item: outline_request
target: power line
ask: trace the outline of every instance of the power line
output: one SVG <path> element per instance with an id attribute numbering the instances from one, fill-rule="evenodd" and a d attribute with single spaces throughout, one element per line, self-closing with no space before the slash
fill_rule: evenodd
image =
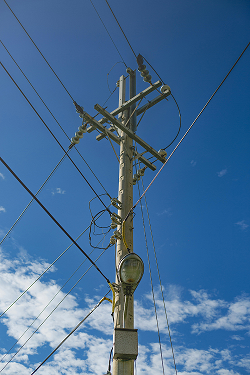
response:
<path id="1" fill-rule="evenodd" d="M 123 62 L 127 69 L 127 66 L 123 58 L 116 45 L 109 32 L 103 21 L 94 5 L 92 1 L 93 0 L 90 0 L 91 3 L 94 9 L 102 23 L 112 42 L 116 49 Z"/>
<path id="2" fill-rule="evenodd" d="M 177 369 L 176 365 L 175 358 L 172 341 L 170 329 L 167 312 L 166 307 L 161 279 L 160 274 L 158 262 L 156 252 L 153 235 L 151 223 L 149 213 L 146 197 L 146 194 L 144 197 L 146 208 L 148 219 L 150 230 L 152 242 L 154 253 L 156 264 L 158 275 L 160 286 L 162 297 L 163 303 L 166 319 L 171 348 L 174 365 L 176 374 L 177 375 Z M 141 181 L 143 190 L 144 192 L 144 188 L 143 177 L 141 177 Z M 139 169 L 140 167 L 140 162 L 139 164 Z"/>
<path id="3" fill-rule="evenodd" d="M 148 247 L 146 233 L 144 218 L 142 204 L 140 200 L 141 214 L 142 212 L 142 218 L 144 233 L 146 248 L 149 271 L 151 286 L 152 295 L 154 306 L 156 320 L 158 335 L 159 344 L 161 359 L 163 374 L 164 375 L 165 374 L 164 367 L 163 357 L 161 341 L 160 336 L 159 323 L 158 318 L 156 305 L 154 292 L 152 276 L 151 267 L 150 263 Z M 139 195 L 140 197 L 140 192 L 139 183 L 137 180 L 137 183 Z"/>
<path id="4" fill-rule="evenodd" d="M 8 231 L 0 242 L 0 246 L 2 244 L 14 228 L 20 220 L 21 218 L 30 206 L 34 200 L 33 197 L 28 204 L 22 212 L 14 223 Z M 35 195 L 36 196 L 39 194 L 49 180 L 55 172 L 66 156 L 66 153 L 61 159 L 53 170 L 41 186 Z"/>
<path id="5" fill-rule="evenodd" d="M 110 10 L 116 21 L 124 36 L 129 46 L 135 57 L 137 57 L 130 43 L 129 42 L 129 41 L 124 32 L 115 15 L 107 0 L 105 0 Z"/>
<path id="6" fill-rule="evenodd" d="M 64 130 L 63 128 L 53 114 L 36 90 L 23 71 L 15 60 L 14 58 L 8 50 L 7 48 L 1 40 L 0 41 L 0 42 L 3 46 L 11 58 L 23 75 L 43 104 L 56 122 L 67 138 L 70 142 L 70 138 Z M 97 180 L 104 190 L 108 195 L 111 199 L 111 197 L 108 193 L 105 188 L 100 181 L 96 175 L 87 162 L 77 148 L 75 146 L 75 149 L 76 151 L 85 163 L 91 172 Z M 116 90 L 114 90 L 105 102 L 104 104 L 106 103 L 114 92 Z"/>
<path id="7" fill-rule="evenodd" d="M 72 159 L 68 154 L 68 153 L 61 144 L 58 140 L 45 122 L 36 110 L 29 100 L 25 95 L 21 89 L 10 74 L 1 62 L 0 63 L 13 82 L 19 90 L 31 107 L 35 112 L 39 118 L 43 123 L 47 129 L 64 152 L 75 167 L 87 183 L 91 189 L 95 194 L 104 206 L 108 211 L 111 215 L 111 212 L 104 203 L 94 189 L 90 184 L 86 178 L 79 169 L 76 165 Z"/>
<path id="8" fill-rule="evenodd" d="M 11 358 L 0 371 L 1 372 L 12 360 L 20 351 L 32 337 L 37 331 L 46 321 L 58 307 L 72 291 L 91 268 L 93 266 L 91 265 L 68 292 L 63 298 L 55 307 L 51 312 L 42 322 L 37 328 L 25 342 L 19 349 Z M 15 346 L 34 323 L 39 317 L 46 309 L 59 293 L 74 275 L 85 262 L 87 260 L 85 259 L 64 284 L 42 310 L 39 314 L 27 328 L 14 344 L 5 354 L 1 359 L 0 361 L 2 361 L 5 357 Z M 98 260 L 103 254 L 106 250 L 105 248 L 104 250 L 99 256 L 96 260 Z M 93 253 L 94 249 L 89 253 L 89 255 Z"/>
<path id="9" fill-rule="evenodd" d="M 128 213 L 125 219 L 125 221 L 127 220 L 129 216 L 137 205 L 141 200 L 142 198 L 153 183 L 159 174 L 170 159 L 179 146 L 187 135 L 197 120 L 210 102 L 216 93 L 225 81 L 238 62 L 245 52 L 249 46 L 250 42 L 249 42 L 234 64 L 229 71 L 220 84 L 209 99 L 205 105 L 197 116 L 184 135 L 179 142 L 170 155 L 157 173 L 146 189 L 135 204 Z"/>
<path id="10" fill-rule="evenodd" d="M 18 300 L 38 281 L 55 263 L 69 250 L 69 248 L 73 245 L 73 241 L 55 260 L 44 270 L 30 286 L 25 290 L 24 291 L 9 307 L 0 315 L 0 319 Z M 90 224 L 76 239 L 75 241 L 76 241 L 90 228 Z M 99 215 L 101 216 L 103 213 L 103 212 Z"/>
<path id="11" fill-rule="evenodd" d="M 106 277 L 95 263 L 86 253 L 77 243 L 61 225 L 54 217 L 45 207 L 40 201 L 31 191 L 15 173 L 5 161 L 0 157 L 0 160 L 15 178 L 36 201 L 40 206 L 55 223 L 74 244 L 86 257 L 94 266 L 100 274 L 104 277 L 106 281 L 110 284 L 110 280 Z"/>
<path id="12" fill-rule="evenodd" d="M 63 87 L 72 100 L 73 102 L 74 100 L 73 98 L 62 82 L 51 66 L 46 59 L 38 47 L 33 40 L 24 27 L 13 11 L 10 7 L 6 1 L 7 0 L 4 0 L 5 3 L 20 25 L 27 35 L 36 48 L 47 64 L 56 77 Z"/>
<path id="13" fill-rule="evenodd" d="M 83 320 L 79 322 L 77 326 L 66 336 L 64 340 L 62 340 L 60 344 L 51 352 L 49 356 L 47 356 L 45 360 L 33 371 L 31 375 L 32 375 L 48 360 L 56 351 L 79 327 L 96 309 L 96 308 L 100 306 L 101 303 L 105 300 L 107 300 L 106 296 L 110 291 L 97 303 L 99 304 L 95 305 L 93 309 L 87 314 Z M 108 300 L 110 301 L 109 298 Z"/>

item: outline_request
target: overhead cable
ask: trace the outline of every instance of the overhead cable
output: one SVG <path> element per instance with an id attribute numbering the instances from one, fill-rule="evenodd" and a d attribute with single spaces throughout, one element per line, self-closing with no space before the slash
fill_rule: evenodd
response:
<path id="1" fill-rule="evenodd" d="M 109 292 L 108 292 L 94 307 L 84 318 L 84 319 L 79 322 L 78 324 L 61 342 L 50 354 L 35 370 L 36 371 L 33 371 L 31 375 L 32 375 L 48 360 L 59 348 L 70 336 L 74 333 L 87 318 L 97 309 L 104 300 L 109 300 L 107 301 L 111 302 L 111 300 L 107 298 L 106 297 Z"/>
<path id="2" fill-rule="evenodd" d="M 153 301 L 155 314 L 157 327 L 158 336 L 160 353 L 161 357 L 161 361 L 163 373 L 163 375 L 165 374 L 164 367 L 163 355 L 161 342 L 159 324 L 157 311 L 155 298 L 153 284 L 151 268 L 149 256 L 148 246 L 147 241 L 145 223 L 144 218 L 142 204 L 140 200 L 141 213 L 142 215 L 142 220 L 144 232 L 145 241 L 146 247 L 147 257 L 149 269 L 150 280 L 151 284 L 151 288 Z M 137 183 L 139 195 L 140 197 L 140 192 L 139 183 L 137 180 Z"/>
<path id="3" fill-rule="evenodd" d="M 249 42 L 234 64 L 229 71 L 220 84 L 209 99 L 205 105 L 199 113 L 182 138 L 181 139 L 172 152 L 165 162 L 155 176 L 146 189 L 143 193 L 139 198 L 135 204 L 130 210 L 125 218 L 125 222 L 126 221 L 134 209 L 141 200 L 142 198 L 153 183 L 164 167 L 170 159 L 179 146 L 187 135 L 195 123 L 208 105 L 214 96 L 225 81 L 234 68 L 249 46 L 250 42 Z"/>
<path id="4" fill-rule="evenodd" d="M 63 128 L 53 114 L 36 90 L 25 74 L 16 61 L 7 48 L 1 40 L 0 41 L 1 43 L 11 58 L 23 75 L 32 88 L 43 104 L 63 132 L 64 134 L 68 139 L 70 142 L 70 138 L 64 130 Z M 75 146 L 75 149 L 76 151 L 85 163 L 91 172 L 102 187 L 104 190 L 108 195 L 111 199 L 111 197 L 108 193 L 105 188 L 100 181 L 96 175 L 87 162 L 77 148 Z M 107 102 L 113 93 L 112 92 L 111 94 L 105 102 L 104 104 Z"/>
<path id="5" fill-rule="evenodd" d="M 151 223 L 149 213 L 146 197 L 146 194 L 144 197 L 146 208 L 148 219 L 150 229 L 151 237 L 153 248 L 156 264 L 158 275 L 160 286 L 162 297 L 165 314 L 167 325 L 170 343 L 172 354 L 174 364 L 176 375 L 177 375 L 177 369 L 176 365 L 174 352 L 171 335 L 170 329 L 167 312 L 166 307 L 163 290 L 160 274 L 159 268 L 156 251 L 154 241 Z M 143 177 L 141 177 L 142 188 L 144 192 L 144 188 Z M 140 164 L 139 162 L 139 166 L 140 168 Z"/>
<path id="6" fill-rule="evenodd" d="M 1 62 L 0 63 L 1 65 L 16 86 L 29 104 L 35 112 L 39 118 L 43 123 L 47 129 L 64 152 L 75 167 L 84 179 L 91 189 L 95 194 L 104 206 L 108 211 L 111 214 L 110 210 L 109 210 L 99 196 L 91 185 L 86 178 L 79 169 L 74 162 L 57 138 L 55 136 L 48 126 L 36 110 L 29 100 L 25 95 L 21 89 L 10 74 Z"/>
<path id="7" fill-rule="evenodd" d="M 55 260 L 43 271 L 29 287 L 25 289 L 23 293 L 6 309 L 0 316 L 0 318 L 18 301 L 38 280 L 56 263 L 69 249 L 72 245 L 73 245 L 73 241 Z M 90 225 L 76 238 L 75 242 L 76 241 L 89 229 Z M 103 212 L 100 215 L 100 217 L 103 213 Z"/>
<path id="8" fill-rule="evenodd" d="M 24 183 L 15 173 L 5 161 L 0 157 L 0 160 L 15 178 L 36 201 L 40 206 L 55 223 L 64 233 L 74 244 L 86 257 L 94 266 L 100 274 L 104 277 L 106 281 L 110 284 L 110 280 L 106 277 L 95 263 L 86 253 L 77 243 L 70 235 L 61 225 L 54 217 L 45 207 L 40 201 L 31 191 Z"/>
<path id="9" fill-rule="evenodd" d="M 13 11 L 8 4 L 6 0 L 4 0 L 5 3 L 20 25 L 36 48 L 47 64 L 56 77 L 63 87 L 72 100 L 73 102 L 74 100 L 73 98 L 62 82 L 51 66 L 46 59 L 40 50 L 31 37 L 28 33 L 27 31 L 22 24 Z"/>
<path id="10" fill-rule="evenodd" d="M 123 62 L 127 69 L 127 66 L 123 58 L 116 45 L 109 32 L 103 21 L 94 5 L 92 1 L 93 0 L 90 0 L 91 3 L 94 9 L 102 23 L 112 42 L 116 49 Z"/>
<path id="11" fill-rule="evenodd" d="M 112 9 L 107 0 L 105 0 L 109 8 L 117 23 L 125 38 L 129 46 L 135 57 L 136 57 L 136 55 L 130 43 L 129 42 L 129 41 L 124 32 L 114 13 Z"/>
<path id="12" fill-rule="evenodd" d="M 49 314 L 39 325 L 26 341 L 24 343 L 10 359 L 0 371 L 1 372 L 14 358 L 33 336 L 41 327 L 47 320 L 55 311 L 65 299 L 72 291 L 93 266 L 91 265 L 78 280 L 73 286 L 65 295 L 61 300 L 53 309 Z M 84 263 L 85 263 L 86 259 L 85 259 L 64 284 L 42 310 L 39 314 L 27 328 L 19 338 L 14 344 L 5 354 L 1 359 L 1 363 L 2 361 L 5 357 L 14 347 L 20 340 L 29 329 L 39 317 L 46 309 L 55 298 L 68 282 Z M 102 256 L 107 249 L 107 248 L 97 257 L 96 261 Z M 89 255 L 93 253 L 94 249 L 89 253 Z"/>

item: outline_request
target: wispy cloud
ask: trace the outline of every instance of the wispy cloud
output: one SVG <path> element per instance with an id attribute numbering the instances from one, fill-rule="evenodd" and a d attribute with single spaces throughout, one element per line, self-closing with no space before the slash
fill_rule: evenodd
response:
<path id="1" fill-rule="evenodd" d="M 0 176 L 4 181 L 5 177 L 2 173 L 1 174 L 0 172 Z"/>
<path id="2" fill-rule="evenodd" d="M 227 169 L 228 168 L 224 169 L 219 172 L 217 172 L 218 177 L 223 177 L 226 173 L 227 175 Z"/>
<path id="3" fill-rule="evenodd" d="M 172 216 L 171 208 L 167 208 L 169 209 L 165 209 L 161 212 L 156 214 L 159 216 L 165 215 L 170 216 Z"/>
<path id="4" fill-rule="evenodd" d="M 0 212 L 6 212 L 6 209 L 2 206 L 0 206 Z"/>
<path id="5" fill-rule="evenodd" d="M 52 190 L 52 195 L 59 194 L 65 194 L 66 192 L 67 191 L 60 189 L 62 188 L 56 188 L 56 190 Z"/>
<path id="6" fill-rule="evenodd" d="M 197 163 L 196 161 L 192 160 L 191 163 L 192 167 L 195 167 Z"/>
<path id="7" fill-rule="evenodd" d="M 239 226 L 243 231 L 247 229 L 249 226 L 250 225 L 246 224 L 245 220 L 241 220 L 243 221 L 240 221 L 236 223 L 235 224 Z"/>

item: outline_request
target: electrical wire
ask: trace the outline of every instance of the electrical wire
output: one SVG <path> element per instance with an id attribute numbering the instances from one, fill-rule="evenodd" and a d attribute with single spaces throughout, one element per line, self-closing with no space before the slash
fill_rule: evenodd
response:
<path id="1" fill-rule="evenodd" d="M 111 213 L 94 189 L 76 165 L 72 159 L 68 154 L 68 153 L 64 148 L 57 138 L 55 136 L 48 126 L 36 110 L 29 100 L 25 95 L 21 89 L 10 74 L 1 62 L 0 63 L 1 65 L 16 86 L 29 104 L 34 111 L 50 133 L 61 148 L 78 171 L 84 179 L 91 189 L 101 202 L 108 211 L 111 215 Z"/>
<path id="2" fill-rule="evenodd" d="M 7 48 L 1 40 L 0 41 L 1 43 L 4 48 L 23 75 L 36 94 L 39 98 L 45 107 L 56 122 L 65 135 L 69 141 L 71 141 L 70 137 L 69 137 L 51 111 L 38 93 L 36 89 L 34 87 L 21 68 L 16 61 Z M 111 197 L 108 193 L 105 188 L 100 181 L 96 175 L 87 162 L 77 148 L 75 146 L 75 149 L 76 151 L 85 163 L 91 172 L 97 180 L 107 194 Z M 108 98 L 103 105 L 107 102 L 114 92 L 116 90 L 114 90 Z"/>
<path id="3" fill-rule="evenodd" d="M 55 263 L 67 252 L 67 251 L 72 245 L 73 247 L 73 241 L 55 260 L 55 261 L 48 266 L 30 286 L 14 301 L 0 316 L 0 319 L 18 300 L 38 281 Z M 90 225 L 76 238 L 76 241 L 89 229 Z M 103 213 L 100 214 L 100 215 L 101 216 Z"/>
<path id="4" fill-rule="evenodd" d="M 115 15 L 107 0 L 105 0 L 109 8 L 117 23 L 125 38 L 129 46 L 135 57 L 136 57 L 136 55 L 130 43 L 129 42 L 129 41 L 124 32 Z"/>
<path id="5" fill-rule="evenodd" d="M 8 4 L 6 0 L 4 0 L 5 3 L 20 25 L 24 31 L 36 48 L 51 70 L 54 74 L 65 90 L 69 96 L 72 100 L 73 102 L 74 100 L 73 98 L 62 82 L 51 66 L 46 59 L 40 50 L 31 37 L 28 33 L 27 31 L 22 24 L 13 11 Z"/>
<path id="6" fill-rule="evenodd" d="M 93 309 L 85 316 L 83 320 L 81 320 L 78 324 L 61 342 L 50 354 L 35 370 L 36 371 L 33 371 L 31 375 L 32 375 L 48 360 L 59 348 L 79 327 L 93 312 L 97 309 L 104 300 L 109 300 L 107 301 L 111 302 L 110 299 L 106 298 L 106 296 L 109 292 L 97 303 L 99 304 L 95 305 Z"/>
<path id="7" fill-rule="evenodd" d="M 53 297 L 42 310 L 39 314 L 32 322 L 22 334 L 14 344 L 4 355 L 0 360 L 1 363 L 6 356 L 15 346 L 29 329 L 30 329 L 35 322 L 46 309 L 50 304 L 56 297 L 65 286 L 80 268 L 86 261 L 86 259 L 84 259 L 84 260 L 77 268 L 64 284 L 62 286 Z M 73 288 L 71 288 L 67 295 L 69 294 L 79 282 L 82 279 L 83 275 L 74 286 Z M 55 309 L 57 308 L 66 297 L 67 296 L 65 296 L 56 307 Z M 89 254 L 90 255 L 94 252 L 94 248 Z M 102 241 L 101 239 L 100 243 Z"/>
<path id="8" fill-rule="evenodd" d="M 6 162 L 0 157 L 0 160 L 15 178 L 36 201 L 40 206 L 54 222 L 74 244 L 87 258 L 94 266 L 97 270 L 105 279 L 108 283 L 110 283 L 109 279 L 106 277 L 95 263 L 77 243 L 61 225 L 54 217 L 45 207 L 39 200 L 23 182 L 14 172 Z M 108 207 L 107 210 L 109 210 Z"/>
<path id="9" fill-rule="evenodd" d="M 154 292 L 152 276 L 151 267 L 150 263 L 148 247 L 146 233 L 145 223 L 144 218 L 142 204 L 140 200 L 141 214 L 142 212 L 142 218 L 144 233 L 146 248 L 149 271 L 151 286 L 152 295 L 154 306 L 156 320 L 158 335 L 159 344 L 161 359 L 163 374 L 164 375 L 165 373 L 164 369 L 164 365 L 162 349 L 160 334 L 158 318 L 156 305 Z M 137 180 L 137 183 L 139 195 L 140 197 L 140 190 L 139 183 Z"/>
<path id="10" fill-rule="evenodd" d="M 177 375 L 177 370 L 175 358 L 172 341 L 170 329 L 167 312 L 166 307 L 163 290 L 160 274 L 159 268 L 156 251 L 154 241 L 151 223 L 149 213 L 147 201 L 146 198 L 146 194 L 144 197 L 147 214 L 149 225 L 150 229 L 151 237 L 153 248 L 156 264 L 157 270 L 160 286 L 162 297 L 165 314 L 167 325 L 170 343 L 172 354 L 174 364 L 176 375 Z M 143 177 L 141 177 L 142 188 L 144 192 L 144 188 Z M 139 165 L 139 169 L 140 167 L 140 163 L 138 163 Z"/>
<path id="11" fill-rule="evenodd" d="M 115 63 L 107 74 L 107 82 L 108 88 L 111 94 L 110 86 L 109 88 L 109 86 L 108 77 L 110 73 L 117 64 L 122 63 L 124 64 L 123 60 L 122 62 L 120 61 L 119 61 Z M 115 89 L 116 91 L 117 87 L 117 85 Z"/>
<path id="12" fill-rule="evenodd" d="M 8 365 L 26 344 L 33 336 L 39 329 L 47 320 L 57 308 L 64 300 L 76 286 L 80 281 L 87 273 L 92 267 L 94 265 L 92 264 L 79 279 L 75 284 L 63 298 L 55 307 L 50 313 L 41 323 L 31 335 L 18 350 L 4 366 L 0 371 L 1 372 L 2 372 L 4 368 Z M 103 255 L 106 250 L 105 248 L 104 251 L 99 255 L 95 261 L 96 261 Z M 112 289 L 112 285 L 109 283 L 108 283 L 113 293 L 114 295 L 114 293 Z M 112 312 L 113 310 L 113 305 L 114 303 L 112 301 Z"/>
<path id="13" fill-rule="evenodd" d="M 0 242 L 0 245 L 2 245 L 5 240 L 17 224 L 20 220 L 24 214 L 30 206 L 34 200 L 33 197 L 28 204 L 11 227 Z M 65 154 L 58 163 L 44 182 L 36 193 L 35 196 L 37 196 L 41 191 L 52 176 L 60 165 L 66 156 L 66 154 Z"/>
<path id="14" fill-rule="evenodd" d="M 94 5 L 92 1 L 93 0 L 90 0 L 91 3 L 94 9 L 102 23 L 112 42 L 116 49 L 123 62 L 126 67 L 127 67 L 127 66 L 123 58 L 116 45 L 109 32 L 103 21 Z"/>
<path id="15" fill-rule="evenodd" d="M 234 68 L 237 64 L 249 46 L 250 42 L 249 42 L 236 61 L 227 74 L 214 92 L 209 99 L 205 105 L 199 113 L 182 138 L 181 139 L 172 152 L 165 162 L 155 176 L 146 189 L 143 193 L 139 198 L 135 204 L 130 210 L 124 220 L 126 221 L 132 212 L 150 187 L 158 176 L 164 167 L 170 159 L 179 146 L 187 135 L 195 123 L 208 105 L 214 96 L 225 81 Z"/>

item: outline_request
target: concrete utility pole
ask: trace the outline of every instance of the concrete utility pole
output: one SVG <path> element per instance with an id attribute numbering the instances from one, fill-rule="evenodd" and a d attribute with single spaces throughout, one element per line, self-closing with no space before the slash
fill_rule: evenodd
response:
<path id="1" fill-rule="evenodd" d="M 119 177 L 119 184 L 118 199 L 121 203 L 121 209 L 117 212 L 123 221 L 133 205 L 133 148 L 132 150 L 133 140 L 123 131 L 121 131 L 120 154 Z M 134 300 L 133 295 L 125 297 L 122 288 L 116 292 L 116 305 L 114 319 L 114 328 L 117 329 L 117 328 L 133 330 L 134 328 Z M 113 375 L 134 375 L 134 359 L 125 359 L 113 358 Z M 127 244 L 131 252 L 133 252 L 133 221 L 131 216 L 126 223 L 125 228 L 125 236 Z M 116 262 L 116 270 L 121 259 L 129 253 L 125 246 L 122 239 L 117 239 Z M 119 106 L 121 106 L 125 103 L 126 83 L 125 77 L 121 75 L 119 82 Z M 130 78 L 130 99 L 135 95 L 135 81 L 136 79 L 135 72 L 131 71 Z M 121 112 L 120 120 L 123 125 L 125 125 L 133 108 L 130 107 L 123 112 Z M 127 126 L 132 132 L 135 128 L 136 124 L 136 115 L 128 122 Z M 116 272 L 116 283 L 119 284 L 118 276 Z M 126 308 L 125 312 L 125 298 L 127 298 Z M 121 226 L 117 229 L 122 232 Z"/>
<path id="2" fill-rule="evenodd" d="M 84 132 L 91 132 L 98 129 L 100 134 L 95 138 L 99 141 L 107 136 L 120 146 L 119 175 L 119 183 L 118 200 L 112 198 L 111 202 L 118 210 L 118 214 L 112 213 L 111 218 L 112 222 L 111 229 L 118 225 L 117 229 L 111 237 L 110 243 L 116 243 L 116 282 L 113 284 L 115 291 L 114 329 L 113 342 L 113 375 L 134 375 L 134 362 L 138 354 L 138 340 L 137 331 L 134 327 L 134 301 L 133 294 L 143 274 L 143 263 L 140 257 L 133 252 L 133 216 L 129 216 L 123 226 L 122 224 L 133 206 L 133 183 L 139 180 L 145 169 L 140 170 L 137 175 L 133 178 L 133 162 L 137 159 L 154 172 L 157 167 L 144 156 L 146 152 L 150 153 L 153 157 L 164 163 L 166 159 L 166 152 L 162 150 L 157 151 L 148 144 L 136 134 L 136 117 L 171 94 L 169 86 L 165 85 L 161 87 L 161 93 L 146 104 L 137 109 L 135 104 L 161 86 L 161 82 L 152 83 L 142 59 L 138 69 L 144 81 L 149 83 L 148 87 L 136 95 L 136 72 L 128 67 L 130 99 L 126 101 L 125 97 L 126 91 L 126 80 L 124 76 L 119 77 L 119 106 L 109 113 L 97 103 L 94 108 L 104 117 L 98 121 L 83 110 L 79 105 L 75 103 L 76 109 L 85 122 L 91 125 L 87 128 L 83 124 L 71 140 L 72 144 L 78 144 Z M 133 140 L 143 151 L 138 153 L 133 147 Z M 103 125 L 108 122 L 112 123 L 109 128 Z M 119 135 L 114 133 L 115 129 Z M 114 116 L 118 115 L 118 119 Z"/>

